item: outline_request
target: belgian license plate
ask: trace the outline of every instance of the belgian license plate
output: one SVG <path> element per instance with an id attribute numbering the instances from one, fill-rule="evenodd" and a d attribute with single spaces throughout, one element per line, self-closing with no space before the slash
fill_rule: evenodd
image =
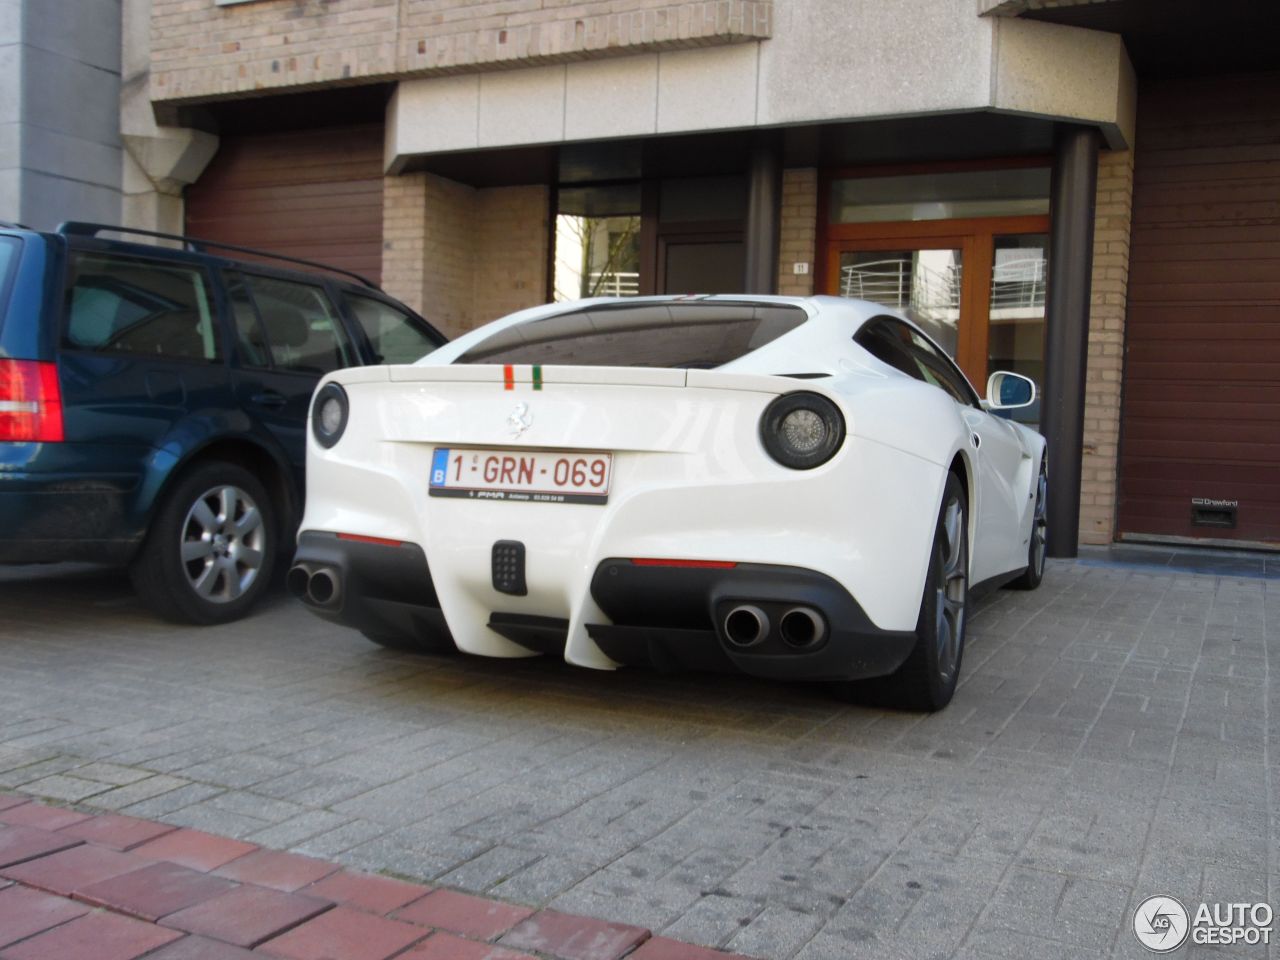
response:
<path id="1" fill-rule="evenodd" d="M 435 496 L 490 500 L 560 503 L 601 504 L 607 502 L 611 473 L 611 454 L 564 451 L 538 451 L 464 448 L 434 448 L 428 494 Z"/>

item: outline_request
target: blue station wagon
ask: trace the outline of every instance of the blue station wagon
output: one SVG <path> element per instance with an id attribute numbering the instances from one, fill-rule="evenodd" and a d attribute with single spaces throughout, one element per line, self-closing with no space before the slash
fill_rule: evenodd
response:
<path id="1" fill-rule="evenodd" d="M 305 434 L 310 397 L 321 375 L 345 366 L 412 362 L 446 340 L 424 320 L 359 275 L 306 261 L 188 238 L 93 224 L 67 223 L 51 234 L 0 223 L 0 563 L 87 561 L 126 565 L 142 599 L 165 618 L 192 623 L 225 622 L 243 616 L 265 589 L 300 517 L 304 488 Z M 122 233 L 173 245 L 121 241 Z"/>

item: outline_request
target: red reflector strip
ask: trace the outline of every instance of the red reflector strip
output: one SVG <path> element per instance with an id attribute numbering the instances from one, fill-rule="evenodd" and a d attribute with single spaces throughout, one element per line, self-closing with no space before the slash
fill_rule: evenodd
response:
<path id="1" fill-rule="evenodd" d="M 686 568 L 721 569 L 731 569 L 737 566 L 737 562 L 704 560 L 674 559 L 644 558 L 634 558 L 630 561 L 637 566 Z"/>
<path id="2" fill-rule="evenodd" d="M 338 533 L 337 538 L 341 540 L 364 543 L 391 546 L 401 546 L 405 541 L 394 539 L 347 533 Z"/>
<path id="3" fill-rule="evenodd" d="M 504 375 L 504 390 L 514 390 L 514 374 L 513 365 L 508 364 L 503 367 Z"/>

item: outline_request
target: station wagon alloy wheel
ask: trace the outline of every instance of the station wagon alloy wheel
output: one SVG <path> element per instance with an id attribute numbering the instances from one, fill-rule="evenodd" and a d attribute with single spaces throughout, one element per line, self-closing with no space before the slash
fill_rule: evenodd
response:
<path id="1" fill-rule="evenodd" d="M 239 598 L 253 583 L 261 571 L 265 536 L 262 514 L 253 499 L 243 490 L 230 485 L 211 488 L 195 502 L 186 516 L 181 547 L 181 557 L 192 589 L 201 597 L 214 603 L 225 603 Z"/>
<path id="2" fill-rule="evenodd" d="M 269 585 L 280 534 L 276 504 L 259 478 L 239 464 L 215 460 L 192 465 L 165 495 L 148 535 L 131 568 L 131 578 L 146 603 L 167 618 L 178 622 L 207 624 L 228 622 L 242 616 Z"/>

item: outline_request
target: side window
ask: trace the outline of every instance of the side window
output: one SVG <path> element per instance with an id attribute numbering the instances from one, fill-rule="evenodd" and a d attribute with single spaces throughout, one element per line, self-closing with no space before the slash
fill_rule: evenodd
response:
<path id="1" fill-rule="evenodd" d="M 315 285 L 244 273 L 242 280 L 248 291 L 248 298 L 233 291 L 232 302 L 241 353 L 249 365 L 264 365 L 268 358 L 272 367 L 277 370 L 321 375 L 356 363 L 354 352 L 337 320 L 336 312 L 323 288 Z M 250 309 L 249 297 L 256 312 Z"/>
<path id="2" fill-rule="evenodd" d="M 924 379 L 918 365 L 912 357 L 896 327 L 889 326 L 885 320 L 871 320 L 854 338 L 857 343 L 882 362 L 917 380 Z"/>
<path id="3" fill-rule="evenodd" d="M 221 358 L 221 343 L 204 272 L 197 268 L 139 258 L 73 251 L 71 256 L 67 304 L 66 343 L 75 348 L 107 352 L 120 352 L 213 362 Z"/>
<path id="4" fill-rule="evenodd" d="M 440 340 L 429 332 L 417 319 L 382 301 L 372 298 L 344 292 L 343 298 L 346 305 L 367 337 L 380 363 L 404 364 L 411 363 L 432 352 L 440 345 Z"/>
<path id="5" fill-rule="evenodd" d="M 909 327 L 901 325 L 905 335 L 909 339 L 911 352 L 918 362 L 926 379 L 948 392 L 958 402 L 964 405 L 977 406 L 977 398 L 966 378 L 942 352 L 923 336 Z"/>

